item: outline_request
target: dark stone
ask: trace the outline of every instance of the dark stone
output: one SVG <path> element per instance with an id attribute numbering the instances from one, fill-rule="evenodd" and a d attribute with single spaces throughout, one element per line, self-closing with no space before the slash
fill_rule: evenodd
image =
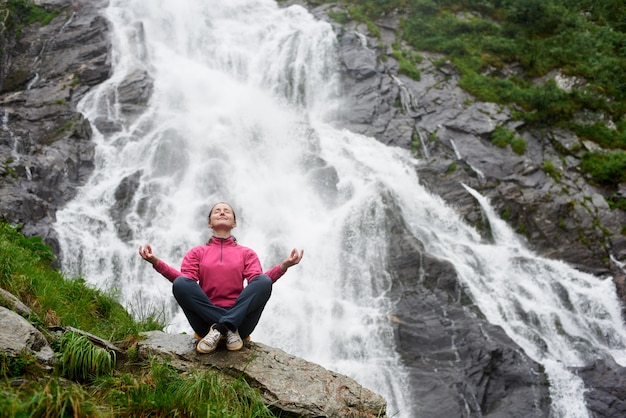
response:
<path id="1" fill-rule="evenodd" d="M 589 389 L 585 394 L 587 405 L 591 413 L 594 418 L 616 418 L 626 416 L 626 367 L 622 367 L 616 364 L 602 360 L 599 360 L 590 365 L 579 369 L 577 371 Z"/>

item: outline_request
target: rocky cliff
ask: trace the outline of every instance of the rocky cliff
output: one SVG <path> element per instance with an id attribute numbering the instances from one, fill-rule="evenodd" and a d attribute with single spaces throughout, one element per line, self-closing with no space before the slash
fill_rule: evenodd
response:
<path id="1" fill-rule="evenodd" d="M 459 88 L 456 68 L 425 52 L 419 67 L 422 76 L 418 82 L 398 73 L 398 64 L 390 54 L 398 29 L 398 16 L 388 16 L 376 22 L 381 29 L 381 39 L 370 36 L 366 26 L 353 21 L 340 25 L 328 18 L 328 11 L 339 6 L 330 3 L 318 7 L 300 3 L 319 18 L 329 21 L 336 30 L 345 92 L 348 102 L 341 120 L 346 128 L 374 137 L 386 144 L 413 149 L 423 162 L 418 168 L 419 179 L 432 191 L 444 198 L 489 238 L 489 228 L 478 205 L 461 185 L 467 184 L 489 197 L 496 208 L 538 253 L 570 262 L 581 269 L 599 275 L 612 275 L 618 286 L 624 286 L 624 273 L 618 264 L 626 261 L 626 237 L 620 233 L 626 222 L 624 211 L 611 210 L 606 200 L 611 191 L 590 185 L 578 168 L 581 152 L 594 146 L 560 130 L 535 131 L 520 125 L 505 107 L 476 101 Z M 110 76 L 110 48 L 106 21 L 98 12 L 107 2 L 80 0 L 50 0 L 38 2 L 47 9 L 61 11 L 50 24 L 27 26 L 18 38 L 2 34 L 7 49 L 0 73 L 0 112 L 3 118 L 0 133 L 0 216 L 12 223 L 24 223 L 24 234 L 42 236 L 51 247 L 58 248 L 51 226 L 57 209 L 74 196 L 94 167 L 94 147 L 90 140 L 90 127 L 75 107 L 87 91 Z M 389 213 L 389 227 L 397 236 L 389 262 L 395 282 L 392 294 L 396 304 L 397 346 L 410 371 L 415 405 L 428 416 L 440 415 L 444 407 L 446 416 L 546 416 L 549 409 L 546 378 L 539 367 L 497 327 L 486 322 L 464 294 L 452 266 L 423 253 L 423 245 L 408 234 L 401 220 Z M 596 416 L 610 416 L 623 405 L 623 387 L 603 386 L 601 377 L 622 369 L 590 364 L 583 374 L 593 389 Z M 489 137 L 497 125 L 505 126 L 524 138 L 528 147 L 523 155 L 491 145 Z M 141 102 L 150 93 L 150 80 L 138 73 L 119 94 L 133 113 L 132 104 Z M 557 164 L 560 175 L 556 179 L 541 169 L 547 159 Z M 626 195 L 625 184 L 617 192 Z"/>
<path id="2" fill-rule="evenodd" d="M 55 234 L 51 227 L 57 209 L 75 196 L 76 190 L 90 175 L 94 166 L 94 145 L 91 141 L 91 127 L 75 107 L 87 91 L 110 76 L 111 69 L 110 44 L 107 32 L 107 21 L 98 13 L 107 1 L 69 1 L 51 0 L 38 3 L 45 9 L 59 14 L 45 27 L 38 23 L 24 27 L 18 36 L 7 26 L 0 35 L 5 48 L 0 75 L 0 116 L 2 123 L 0 130 L 0 216 L 10 222 L 24 224 L 23 231 L 27 236 L 40 235 L 48 244 L 57 249 Z"/>

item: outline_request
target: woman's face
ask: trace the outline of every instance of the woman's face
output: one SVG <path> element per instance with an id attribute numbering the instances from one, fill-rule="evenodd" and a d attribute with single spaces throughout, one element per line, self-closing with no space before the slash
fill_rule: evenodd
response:
<path id="1" fill-rule="evenodd" d="M 228 230 L 233 229 L 236 225 L 235 215 L 233 209 L 229 204 L 225 203 L 217 203 L 212 209 L 209 218 L 209 227 L 215 230 L 216 229 Z"/>

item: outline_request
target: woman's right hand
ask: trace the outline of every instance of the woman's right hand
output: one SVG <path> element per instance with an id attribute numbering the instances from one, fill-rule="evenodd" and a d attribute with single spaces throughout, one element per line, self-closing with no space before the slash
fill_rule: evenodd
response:
<path id="1" fill-rule="evenodd" d="M 159 260 L 154 254 L 150 245 L 146 243 L 145 247 L 139 246 L 139 253 L 142 258 L 155 266 L 158 264 Z"/>

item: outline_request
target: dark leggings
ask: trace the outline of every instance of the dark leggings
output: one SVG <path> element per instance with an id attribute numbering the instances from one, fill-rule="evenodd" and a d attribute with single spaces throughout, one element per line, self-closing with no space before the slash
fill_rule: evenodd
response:
<path id="1" fill-rule="evenodd" d="M 271 295 L 272 287 L 272 280 L 267 276 L 263 274 L 254 278 L 243 290 L 232 307 L 225 308 L 214 305 L 195 280 L 181 276 L 174 280 L 172 290 L 175 298 L 182 309 L 194 331 L 202 337 L 207 334 L 211 325 L 215 323 L 222 323 L 233 329 L 237 328 L 242 339 L 250 335 L 258 323 L 264 308 Z"/>

